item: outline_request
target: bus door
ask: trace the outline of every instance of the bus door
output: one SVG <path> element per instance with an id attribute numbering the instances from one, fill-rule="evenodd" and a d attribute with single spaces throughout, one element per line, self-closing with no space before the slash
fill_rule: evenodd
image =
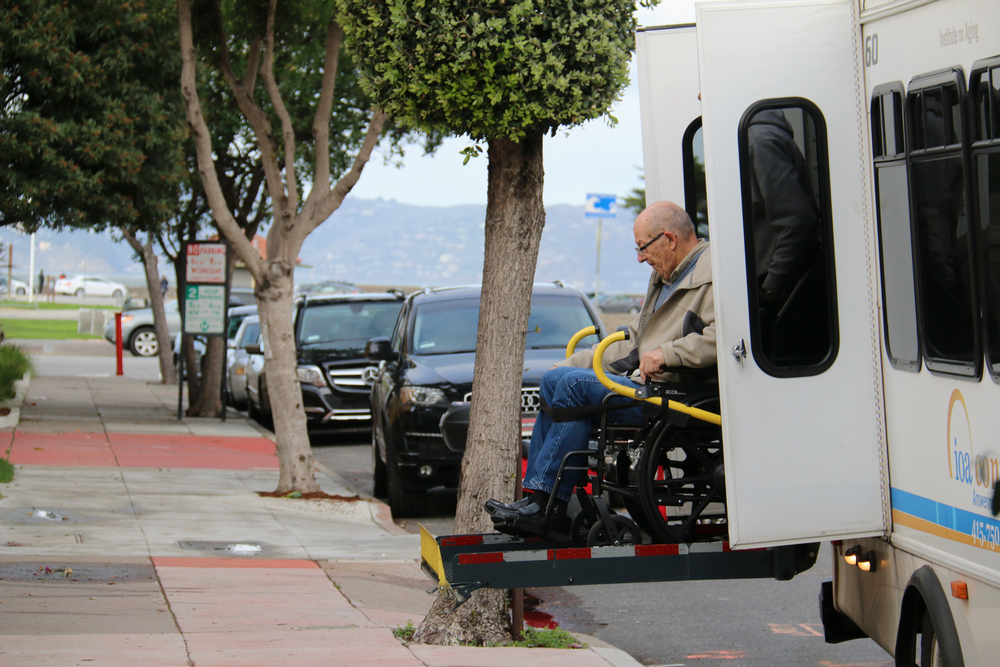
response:
<path id="1" fill-rule="evenodd" d="M 707 238 L 709 234 L 708 214 L 705 196 L 705 177 L 696 29 L 694 24 L 639 28 L 636 34 L 636 53 L 644 165 L 644 179 L 647 203 L 666 199 L 684 207 L 695 224 L 700 236 Z"/>
<path id="2" fill-rule="evenodd" d="M 886 467 L 882 420 L 875 282 L 870 252 L 873 247 L 867 129 L 863 93 L 863 54 L 855 28 L 853 0 L 804 0 L 796 2 L 707 3 L 698 5 L 698 40 L 719 351 L 729 535 L 734 546 L 760 546 L 883 534 L 887 527 Z"/>

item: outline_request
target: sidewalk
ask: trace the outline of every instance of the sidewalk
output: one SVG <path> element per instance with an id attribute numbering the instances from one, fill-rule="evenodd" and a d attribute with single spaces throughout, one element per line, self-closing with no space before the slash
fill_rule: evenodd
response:
<path id="1" fill-rule="evenodd" d="M 277 665 L 438 667 L 455 666 L 633 667 L 639 664 L 625 653 L 587 637 L 590 650 L 408 646 L 398 641 L 391 631 L 411 621 L 417 625 L 433 601 L 430 582 L 419 569 L 419 538 L 395 527 L 384 504 L 360 497 L 332 472 L 316 475 L 323 490 L 337 500 L 302 500 L 260 497 L 256 492 L 274 490 L 278 475 L 273 441 L 247 419 L 175 419 L 176 388 L 124 378 L 39 377 L 31 381 L 16 428 L 0 430 L 0 451 L 8 450 L 16 469 L 15 481 L 0 488 L 0 665 L 42 665 L 273 666 Z"/>

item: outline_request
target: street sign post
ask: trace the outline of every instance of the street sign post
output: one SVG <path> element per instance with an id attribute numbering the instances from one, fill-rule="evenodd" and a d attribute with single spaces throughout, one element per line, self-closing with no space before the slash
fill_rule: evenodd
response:
<path id="1" fill-rule="evenodd" d="M 182 250 L 186 261 L 184 283 L 178 291 L 182 304 L 181 312 L 182 320 L 181 348 L 178 352 L 179 365 L 177 418 L 182 419 L 184 372 L 183 340 L 189 334 L 205 337 L 225 337 L 228 329 L 228 293 L 229 259 L 228 244 L 217 241 L 186 242 Z M 221 421 L 225 421 L 227 400 L 225 384 L 223 381 Z M 222 356 L 223 376 L 225 375 L 225 355 Z"/>
<path id="2" fill-rule="evenodd" d="M 617 199 L 616 195 L 596 194 L 588 194 L 585 203 L 585 217 L 598 217 L 597 229 L 595 282 L 594 301 L 596 307 L 600 291 L 600 259 L 602 228 L 603 218 L 615 218 L 617 209 Z"/>

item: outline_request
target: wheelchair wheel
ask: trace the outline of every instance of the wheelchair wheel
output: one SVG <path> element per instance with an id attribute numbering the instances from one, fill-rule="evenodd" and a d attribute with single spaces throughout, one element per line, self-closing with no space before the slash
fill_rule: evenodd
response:
<path id="1" fill-rule="evenodd" d="M 629 455 L 624 451 L 619 454 L 614 472 L 614 481 L 621 490 L 618 494 L 627 513 L 645 533 L 651 536 L 655 536 L 656 532 L 651 524 L 647 519 L 639 493 L 638 484 L 639 470 L 631 470 Z M 650 436 L 655 438 L 660 429 L 654 429 Z"/>
<path id="2" fill-rule="evenodd" d="M 724 502 L 724 489 L 722 440 L 720 427 L 692 418 L 682 427 L 667 423 L 652 432 L 647 440 L 637 469 L 640 500 L 648 526 L 658 541 L 669 543 L 690 543 L 699 539 L 717 539 L 725 536 L 725 511 L 710 513 L 709 504 Z M 686 401 L 689 405 L 718 413 L 719 400 L 716 394 Z"/>
<path id="3" fill-rule="evenodd" d="M 621 515 L 612 515 L 611 518 L 613 535 L 609 535 L 604 523 L 600 522 L 591 527 L 588 535 L 587 542 L 587 547 L 618 545 L 642 544 L 642 537 L 638 526 L 631 520 Z"/>

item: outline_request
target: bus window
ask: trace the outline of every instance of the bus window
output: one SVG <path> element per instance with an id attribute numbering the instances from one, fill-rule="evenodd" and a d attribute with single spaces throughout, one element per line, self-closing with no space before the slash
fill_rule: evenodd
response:
<path id="1" fill-rule="evenodd" d="M 764 100 L 749 107 L 740 122 L 740 152 L 748 289 L 751 317 L 751 345 L 755 360 L 763 371 L 777 378 L 820 374 L 832 365 L 839 345 L 833 257 L 833 240 L 830 215 L 826 124 L 819 109 L 805 99 Z"/>
<path id="2" fill-rule="evenodd" d="M 919 371 L 920 365 L 909 200 L 908 179 L 903 128 L 903 86 L 901 82 L 877 86 L 874 90 L 871 105 L 872 145 L 875 173 L 876 209 L 879 238 L 883 312 L 886 348 L 891 365 L 900 370 Z"/>
<path id="3" fill-rule="evenodd" d="M 978 376 L 981 368 L 977 314 L 973 228 L 970 224 L 966 193 L 963 124 L 965 101 L 964 73 L 957 69 L 915 78 L 911 81 L 906 102 L 906 113 L 909 118 L 910 171 L 920 333 L 924 363 L 930 370 L 972 377 Z"/>
<path id="4" fill-rule="evenodd" d="M 709 239 L 709 226 L 703 140 L 702 121 L 700 116 L 690 124 L 683 135 L 682 144 L 683 167 L 686 211 L 695 225 L 699 237 Z"/>
<path id="5" fill-rule="evenodd" d="M 973 157 L 973 196 L 976 224 L 979 231 L 978 258 L 982 265 L 983 291 L 984 343 L 987 367 L 994 381 L 1000 382 L 1000 57 L 974 63 L 970 83 L 970 98 L 973 104 L 974 132 Z"/>

